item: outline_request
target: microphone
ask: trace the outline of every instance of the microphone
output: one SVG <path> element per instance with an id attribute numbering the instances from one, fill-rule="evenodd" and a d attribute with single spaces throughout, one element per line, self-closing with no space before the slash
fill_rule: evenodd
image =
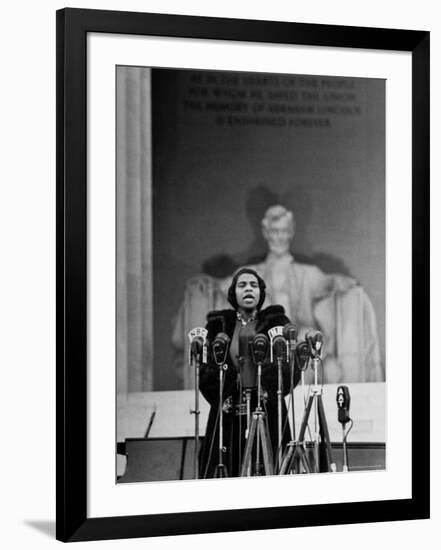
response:
<path id="1" fill-rule="evenodd" d="M 273 354 L 277 360 L 285 361 L 286 359 L 287 354 L 286 341 L 284 337 L 282 336 L 276 336 L 273 340 L 272 344 L 273 350 Z"/>
<path id="2" fill-rule="evenodd" d="M 296 348 L 295 353 L 297 368 L 301 371 L 305 371 L 307 370 L 310 357 L 310 351 L 308 342 L 303 341 L 298 344 Z"/>
<path id="3" fill-rule="evenodd" d="M 345 424 L 351 420 L 349 416 L 350 401 L 350 397 L 349 390 L 347 386 L 342 385 L 337 388 L 336 398 L 338 410 L 338 421 L 343 424 Z"/>
<path id="4" fill-rule="evenodd" d="M 212 344 L 212 349 L 214 357 L 215 363 L 219 366 L 225 364 L 228 350 L 230 342 L 229 336 L 223 332 L 219 332 L 215 338 Z"/>
<path id="5" fill-rule="evenodd" d="M 296 347 L 297 337 L 297 326 L 293 323 L 288 323 L 284 326 L 283 333 L 283 337 L 287 340 L 288 344 L 289 356 L 290 360 L 293 360 Z"/>
<path id="6" fill-rule="evenodd" d="M 191 351 L 192 355 L 199 355 L 202 351 L 202 347 L 203 349 L 204 342 L 203 338 L 199 337 L 194 337 L 192 341 L 191 342 Z"/>
<path id="7" fill-rule="evenodd" d="M 206 349 L 205 342 L 206 344 L 207 329 L 200 327 L 196 327 L 189 332 L 188 336 L 190 343 L 189 356 L 190 364 L 193 357 L 194 358 L 199 361 L 202 353 L 202 362 L 206 363 Z"/>
<path id="8" fill-rule="evenodd" d="M 252 351 L 254 362 L 257 364 L 263 364 L 268 353 L 269 341 L 268 337 L 264 334 L 257 334 L 254 338 L 252 342 Z"/>
<path id="9" fill-rule="evenodd" d="M 291 350 L 294 347 L 297 339 L 297 328 L 295 324 L 293 323 L 288 323 L 284 326 L 283 333 L 284 338 L 288 341 Z"/>
<path id="10" fill-rule="evenodd" d="M 323 342 L 323 336 L 321 332 L 317 331 L 309 331 L 311 332 L 307 332 L 305 337 L 310 346 L 311 351 L 315 354 L 320 354 Z"/>
<path id="11" fill-rule="evenodd" d="M 284 335 L 284 326 L 277 326 L 272 328 L 268 332 L 270 339 L 270 346 L 271 344 L 270 353 L 270 361 L 273 363 L 274 359 L 283 361 L 286 360 L 287 352 L 287 344 Z"/>

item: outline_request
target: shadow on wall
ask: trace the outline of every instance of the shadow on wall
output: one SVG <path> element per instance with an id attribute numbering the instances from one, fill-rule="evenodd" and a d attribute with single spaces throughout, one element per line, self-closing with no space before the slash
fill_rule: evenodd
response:
<path id="1" fill-rule="evenodd" d="M 267 253 L 267 244 L 262 235 L 261 222 L 267 209 L 272 205 L 280 204 L 293 211 L 296 224 L 294 241 L 307 242 L 305 235 L 305 229 L 308 225 L 311 212 L 311 196 L 305 186 L 296 186 L 295 190 L 282 196 L 270 190 L 264 184 L 252 189 L 245 206 L 245 212 L 253 231 L 253 241 L 247 250 L 235 257 L 225 254 L 216 255 L 209 258 L 202 263 L 201 272 L 216 278 L 224 278 L 232 274 L 241 266 L 261 263 L 265 260 Z M 335 273 L 352 276 L 348 268 L 341 259 L 330 254 L 320 253 L 309 255 L 299 252 L 295 252 L 295 260 L 301 263 L 318 266 L 324 273 Z M 292 206 L 296 203 L 302 205 L 301 211 L 297 210 Z"/>

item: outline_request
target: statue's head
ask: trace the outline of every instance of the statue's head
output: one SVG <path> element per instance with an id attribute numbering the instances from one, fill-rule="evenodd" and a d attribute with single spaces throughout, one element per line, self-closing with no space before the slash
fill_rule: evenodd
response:
<path id="1" fill-rule="evenodd" d="M 274 205 L 267 209 L 261 223 L 263 235 L 268 244 L 269 250 L 277 256 L 282 256 L 290 251 L 290 242 L 294 236 L 295 230 L 295 223 L 293 213 L 281 205 Z"/>

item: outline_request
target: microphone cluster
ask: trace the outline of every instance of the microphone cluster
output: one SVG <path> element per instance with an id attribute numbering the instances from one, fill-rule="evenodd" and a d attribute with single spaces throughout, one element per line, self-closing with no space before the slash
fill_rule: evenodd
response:
<path id="1" fill-rule="evenodd" d="M 293 323 L 289 323 L 284 326 L 279 326 L 272 328 L 269 332 L 269 337 L 262 333 L 257 334 L 253 336 L 239 333 L 239 357 L 251 361 L 256 365 L 263 364 L 270 350 L 271 359 L 286 361 L 295 351 L 297 343 L 297 328 Z M 223 332 L 219 332 L 214 339 L 212 343 L 212 351 L 216 365 L 225 363 L 230 344 L 231 344 L 229 336 Z M 205 339 L 202 343 L 202 338 L 198 334 L 194 334 L 191 340 L 191 349 L 195 348 L 199 349 L 200 345 L 205 345 Z M 202 329 L 194 329 L 194 331 L 198 331 Z"/>
<path id="2" fill-rule="evenodd" d="M 307 332 L 303 341 L 297 342 L 297 326 L 293 323 L 288 323 L 284 326 L 276 326 L 268 331 L 269 337 L 264 334 L 240 336 L 239 341 L 239 358 L 248 363 L 263 364 L 269 352 L 271 362 L 278 361 L 285 362 L 294 359 L 299 370 L 307 370 L 309 358 L 319 357 L 322 351 L 323 343 L 323 334 L 318 331 L 311 331 Z M 189 332 L 190 347 L 189 351 L 190 361 L 206 362 L 207 350 L 207 332 L 205 328 L 197 327 Z M 224 332 L 218 332 L 212 343 L 212 350 L 215 363 L 220 366 L 225 363 L 231 342 L 229 336 Z"/>
<path id="3" fill-rule="evenodd" d="M 270 342 L 270 358 L 271 362 L 276 361 L 287 361 L 295 351 L 297 340 L 297 327 L 292 323 L 288 323 L 284 326 L 278 326 L 274 327 L 268 331 Z"/>

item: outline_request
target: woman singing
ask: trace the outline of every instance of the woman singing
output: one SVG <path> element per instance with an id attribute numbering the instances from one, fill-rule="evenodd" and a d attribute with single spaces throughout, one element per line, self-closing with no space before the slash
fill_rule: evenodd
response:
<path id="1" fill-rule="evenodd" d="M 276 305 L 261 309 L 265 299 L 265 281 L 251 268 L 242 268 L 234 275 L 228 293 L 228 300 L 233 309 L 210 312 L 207 316 L 207 343 L 208 347 L 207 362 L 200 367 L 200 391 L 211 406 L 200 458 L 200 478 L 219 477 L 219 401 L 219 365 L 213 353 L 212 344 L 217 335 L 222 332 L 228 336 L 230 344 L 225 360 L 226 368 L 223 372 L 222 413 L 222 450 L 223 475 L 231 477 L 240 476 L 246 441 L 246 432 L 250 422 L 250 410 L 254 411 L 258 405 L 257 392 L 257 368 L 254 362 L 251 343 L 256 334 L 267 334 L 270 329 L 277 326 L 284 327 L 289 321 L 282 306 Z M 269 444 L 274 458 L 278 455 L 278 371 L 277 365 L 269 360 L 269 350 L 261 368 L 261 404 L 270 438 Z M 293 375 L 286 359 L 282 363 L 282 392 L 284 397 L 297 383 L 300 375 L 298 369 Z M 282 431 L 282 449 L 290 439 L 285 402 L 282 398 L 281 414 Z M 259 476 L 263 471 L 256 471 L 253 465 L 250 474 Z"/>

